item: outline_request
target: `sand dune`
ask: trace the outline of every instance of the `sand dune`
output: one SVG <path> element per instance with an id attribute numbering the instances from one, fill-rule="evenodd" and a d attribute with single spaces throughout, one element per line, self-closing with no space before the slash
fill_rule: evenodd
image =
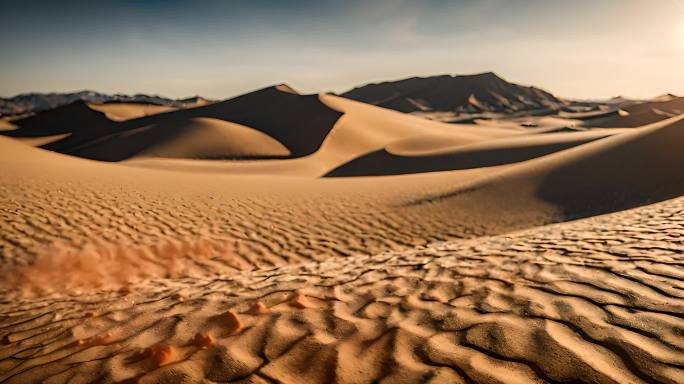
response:
<path id="1" fill-rule="evenodd" d="M 464 144 L 496 138 L 524 134 L 524 131 L 493 126 L 481 126 L 446 124 L 420 118 L 330 95 L 323 94 L 318 97 L 327 107 L 342 114 L 323 141 L 317 151 L 310 155 L 294 159 L 283 160 L 226 162 L 206 161 L 189 161 L 170 159 L 133 159 L 125 162 L 132 165 L 151 168 L 203 172 L 225 173 L 285 175 L 313 177 L 320 177 L 343 164 L 363 155 L 381 149 L 392 141 L 430 136 L 439 141 L 446 141 L 456 144 Z"/>
<path id="2" fill-rule="evenodd" d="M 418 200 L 415 204 L 439 204 L 444 210 L 456 211 L 486 226 L 493 223 L 496 227 L 521 228 L 615 211 L 674 197 L 684 194 L 684 175 L 680 171 L 684 166 L 684 159 L 679 153 L 684 141 L 684 115 L 657 123 L 536 159 L 517 164 L 426 199 Z M 488 210 L 476 209 L 484 205 L 493 208 Z"/>
<path id="3" fill-rule="evenodd" d="M 108 104 L 97 106 L 79 103 L 16 122 L 21 128 L 9 133 L 14 136 L 53 135 L 66 132 L 71 134 L 61 140 L 48 142 L 43 148 L 91 159 L 117 161 L 128 159 L 132 165 L 170 169 L 236 173 L 283 174 L 306 176 L 323 176 L 356 159 L 380 150 L 395 140 L 431 140 L 458 145 L 528 133 L 517 125 L 513 128 L 494 125 L 481 126 L 446 124 L 418 118 L 330 95 L 300 95 L 285 85 L 260 90 L 232 99 L 200 107 L 162 113 L 160 107 L 151 110 L 139 105 L 122 105 Z M 297 161 L 245 162 L 210 163 L 173 161 L 167 159 L 256 159 L 290 157 Z M 438 170 L 459 169 L 465 166 L 446 162 L 440 167 L 420 167 L 416 170 Z M 488 164 L 484 162 L 479 166 L 500 164 L 527 159 L 536 156 L 531 153 Z M 51 123 L 44 128 L 35 128 L 48 119 Z M 560 123 L 555 121 L 546 124 L 550 127 Z M 413 172 L 409 169 L 391 174 Z M 149 116 L 135 117 L 153 112 L 158 112 Z M 355 172 L 351 174 L 375 174 Z"/>
<path id="4" fill-rule="evenodd" d="M 13 137 L 29 137 L 44 136 L 68 133 L 72 135 L 102 135 L 108 133 L 114 129 L 115 122 L 107 117 L 106 113 L 95 109 L 88 104 L 82 101 L 77 101 L 70 104 L 52 109 L 32 116 L 12 121 L 13 124 L 19 128 L 2 134 Z"/>
<path id="5" fill-rule="evenodd" d="M 359 157 L 329 172 L 326 176 L 372 176 L 453 170 L 493 166 L 523 161 L 542 156 L 606 137 L 615 133 L 605 131 L 588 131 L 590 132 L 552 133 L 541 135 L 521 135 L 466 144 L 455 143 L 446 138 L 431 136 L 424 136 L 391 142 L 383 149 Z"/>
<path id="6" fill-rule="evenodd" d="M 680 117 L 623 133 L 614 130 L 515 136 L 437 150 L 463 154 L 461 158 L 486 158 L 487 151 L 511 156 L 549 150 L 548 146 L 577 146 L 535 159 L 502 166 L 384 178 L 343 178 L 332 180 L 280 177 L 273 175 L 193 174 L 132 168 L 63 156 L 4 140 L 2 154 L 3 184 L 8 191 L 3 204 L 12 212 L 2 232 L 3 256 L 15 267 L 61 253 L 78 260 L 102 253 L 115 261 L 124 248 L 162 265 L 170 258 L 183 260 L 183 244 L 209 241 L 208 249 L 221 249 L 215 270 L 251 268 L 340 255 L 366 254 L 386 249 L 402 249 L 431 241 L 500 233 L 568 219 L 623 209 L 684 194 L 684 180 L 679 171 L 683 166 L 676 156 L 684 138 Z M 406 159 L 430 158 L 423 147 L 416 153 L 410 142 L 392 149 Z M 165 268 L 144 268 L 146 277 L 164 276 Z M 190 259 L 179 270 L 205 272 Z M 78 206 L 88 201 L 82 210 L 64 211 L 63 206 Z M 26 218 L 22 212 L 28 208 L 28 212 L 41 211 L 40 215 Z M 168 252 L 153 244 L 168 244 Z M 90 180 L 86 189 L 79 180 Z M 95 223 L 92 218 L 99 216 L 109 212 Z M 64 230 L 51 229 L 55 222 Z M 24 221 L 27 226 L 8 225 Z M 282 164 L 294 160 L 272 160 Z M 335 145 L 343 149 L 343 139 Z M 55 184 L 61 192 L 55 195 Z"/>
<path id="7" fill-rule="evenodd" d="M 508 383 L 512 382 L 675 383 L 684 382 L 684 241 L 684 172 L 684 119 L 676 97 L 632 105 L 604 116 L 512 116 L 496 119 L 475 119 L 472 124 L 446 124 L 328 94 L 302 95 L 284 84 L 212 104 L 177 110 L 134 104 L 72 104 L 7 123 L 3 134 L 21 139 L 0 137 L 0 314 L 0 383 L 189 383 L 228 382 L 257 383 L 345 383 L 400 382 Z M 484 107 L 493 101 L 475 93 L 468 104 Z M 415 108 L 427 107 L 426 99 L 405 98 Z M 511 98 L 488 94 L 502 104 Z"/>
<path id="8" fill-rule="evenodd" d="M 187 120 L 179 120 L 146 126 L 106 136 L 75 148 L 79 155 L 88 158 L 115 159 L 125 159 L 135 157 L 152 157 L 206 159 L 239 158 L 248 157 L 257 158 L 288 157 L 291 151 L 271 137 L 257 130 L 227 121 L 211 118 L 191 118 Z"/>
<path id="9" fill-rule="evenodd" d="M 668 95 L 671 97 L 663 98 L 658 98 L 652 101 L 638 103 L 623 107 L 615 113 L 589 120 L 585 123 L 589 126 L 600 127 L 637 127 L 665 120 L 672 117 L 680 115 L 684 112 L 684 98 Z"/>
<path id="10" fill-rule="evenodd" d="M 176 130 L 180 121 L 202 118 L 225 121 L 241 125 L 261 132 L 285 146 L 292 156 L 301 156 L 312 153 L 317 149 L 340 115 L 319 102 L 316 95 L 305 96 L 292 93 L 291 89 L 284 87 L 270 87 L 224 101 L 193 108 L 185 109 L 136 118 L 114 123 L 110 120 L 101 122 L 106 129 L 99 129 L 98 122 L 83 123 L 83 127 L 91 127 L 85 134 L 81 128 L 78 135 L 74 134 L 63 140 L 49 144 L 44 148 L 64 153 L 99 160 L 116 161 L 123 160 L 136 153 L 134 149 L 138 147 L 137 142 L 132 140 L 131 148 L 125 148 L 125 132 L 133 132 L 149 126 L 157 126 L 159 132 Z M 122 156 L 114 156 L 110 150 L 100 155 L 96 147 L 104 135 L 119 133 L 118 147 L 123 149 L 115 154 Z M 261 153 L 259 148 L 243 150 L 244 153 Z M 215 156 L 213 152 L 201 157 Z M 80 124 L 77 120 L 70 124 Z"/>

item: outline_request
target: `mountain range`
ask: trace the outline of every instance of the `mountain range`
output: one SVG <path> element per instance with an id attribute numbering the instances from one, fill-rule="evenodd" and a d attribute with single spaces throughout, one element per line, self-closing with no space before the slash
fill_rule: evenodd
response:
<path id="1" fill-rule="evenodd" d="M 566 104 L 566 101 L 538 88 L 510 83 L 492 72 L 480 73 L 482 74 L 453 76 L 447 75 L 424 77 L 413 77 L 402 80 L 370 84 L 355 88 L 342 94 L 344 97 L 407 113 L 418 112 L 446 112 L 467 113 L 490 112 L 513 112 L 551 108 L 556 109 Z"/>
<path id="2" fill-rule="evenodd" d="M 76 101 L 81 101 L 100 104 L 113 102 L 138 103 L 159 105 L 182 108 L 205 104 L 210 100 L 197 96 L 181 99 L 171 99 L 155 95 L 137 94 L 133 95 L 117 94 L 110 95 L 89 90 L 82 90 L 84 91 L 65 93 L 29 93 L 21 94 L 8 98 L 0 98 L 0 116 L 7 115 L 18 115 L 43 111 L 51 109 L 72 103 Z"/>
<path id="3" fill-rule="evenodd" d="M 471 75 L 445 75 L 426 77 L 414 77 L 402 80 L 363 85 L 341 94 L 343 97 L 406 113 L 423 112 L 476 113 L 487 112 L 502 112 L 506 113 L 547 109 L 557 109 L 567 104 L 565 100 L 538 88 L 519 85 L 507 81 L 492 72 Z M 141 103 L 183 108 L 206 104 L 209 100 L 198 96 L 182 99 L 172 99 L 154 95 L 137 94 L 133 95 L 118 94 L 110 95 L 93 91 L 86 90 L 72 93 L 28 93 L 0 99 L 0 115 L 14 115 L 38 112 L 48 110 L 80 100 L 86 102 L 99 104 L 113 102 Z"/>

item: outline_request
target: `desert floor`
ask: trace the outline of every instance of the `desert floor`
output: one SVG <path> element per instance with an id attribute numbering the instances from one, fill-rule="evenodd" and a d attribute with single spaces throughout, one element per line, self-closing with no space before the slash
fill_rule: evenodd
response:
<path id="1" fill-rule="evenodd" d="M 182 110 L 130 105 L 73 105 L 64 110 L 2 124 L 11 137 L 0 137 L 0 382 L 15 383 L 224 383 L 332 383 L 399 382 L 510 383 L 515 382 L 684 383 L 684 197 L 684 117 L 647 104 L 588 123 L 577 116 L 533 117 L 535 128 L 524 128 L 527 120 L 513 119 L 452 125 L 378 108 L 330 95 L 302 96 L 280 85 L 233 100 Z M 274 98 L 288 110 L 252 115 L 244 111 Z M 73 114 L 85 125 L 60 123 Z M 308 123 L 307 136 L 291 130 Z M 239 136 L 244 146 L 220 139 Z M 282 121 L 261 120 L 264 115 L 282 117 Z M 247 155 L 266 158 L 249 160 L 231 159 Z M 96 135 L 91 126 L 103 127 Z"/>

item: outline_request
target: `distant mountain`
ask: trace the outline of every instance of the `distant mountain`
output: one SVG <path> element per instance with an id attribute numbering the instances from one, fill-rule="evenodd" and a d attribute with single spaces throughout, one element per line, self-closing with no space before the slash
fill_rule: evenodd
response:
<path id="1" fill-rule="evenodd" d="M 364 85 L 342 94 L 344 97 L 407 113 L 416 112 L 444 112 L 465 113 L 502 112 L 506 113 L 548 108 L 557 109 L 567 102 L 541 89 L 510 83 L 491 72 L 480 74 L 456 76 L 446 75 L 427 77 L 414 77 L 402 80 Z"/>
<path id="2" fill-rule="evenodd" d="M 9 98 L 0 98 L 0 115 L 14 115 L 39 112 L 51 109 L 72 103 L 78 100 L 93 103 L 107 103 L 112 102 L 139 103 L 161 105 L 183 108 L 198 105 L 206 104 L 209 100 L 197 96 L 184 99 L 170 99 L 154 95 L 137 94 L 133 95 L 118 94 L 110 95 L 92 91 L 87 90 L 83 91 L 70 93 L 30 93 L 22 94 Z"/>

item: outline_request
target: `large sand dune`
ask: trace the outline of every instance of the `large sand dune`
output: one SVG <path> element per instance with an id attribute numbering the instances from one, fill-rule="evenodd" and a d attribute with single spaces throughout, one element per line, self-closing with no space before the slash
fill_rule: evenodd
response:
<path id="1" fill-rule="evenodd" d="M 630 112 L 585 119 L 528 116 L 463 124 L 446 124 L 331 95 L 301 95 L 282 84 L 212 104 L 182 109 L 136 104 L 72 104 L 5 123 L 0 141 L 0 340 L 0 382 L 174 383 L 217 382 L 268 383 L 332 383 L 401 382 L 508 383 L 513 382 L 680 383 L 684 381 L 684 253 L 682 212 L 684 201 L 684 118 L 674 97 L 624 108 Z"/>

